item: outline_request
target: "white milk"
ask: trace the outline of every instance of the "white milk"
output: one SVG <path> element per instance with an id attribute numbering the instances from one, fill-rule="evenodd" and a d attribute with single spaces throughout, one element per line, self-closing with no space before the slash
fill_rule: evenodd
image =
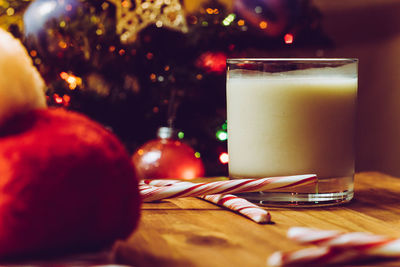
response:
<path id="1" fill-rule="evenodd" d="M 354 172 L 354 132 L 357 79 L 349 76 L 332 75 L 332 71 L 311 78 L 300 73 L 296 75 L 277 75 L 265 76 L 259 74 L 247 75 L 239 74 L 235 77 L 235 70 L 229 72 L 227 83 L 228 150 L 229 156 L 229 173 L 232 178 L 243 178 L 312 173 L 316 173 L 321 178 L 352 176 Z"/>

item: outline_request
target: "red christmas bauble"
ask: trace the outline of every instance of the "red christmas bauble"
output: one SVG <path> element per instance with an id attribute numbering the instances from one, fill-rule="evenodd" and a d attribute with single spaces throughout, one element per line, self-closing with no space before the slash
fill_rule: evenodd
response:
<path id="1" fill-rule="evenodd" d="M 14 118 L 0 128 L 0 258 L 45 255 L 95 249 L 111 244 L 115 239 L 127 237 L 137 225 L 140 212 L 140 198 L 137 181 L 130 157 L 121 143 L 115 136 L 101 126 L 82 115 L 60 109 L 44 109 L 33 111 Z"/>
<path id="2" fill-rule="evenodd" d="M 141 179 L 157 179 L 168 178 L 190 180 L 199 177 L 204 176 L 204 167 L 201 159 L 195 156 L 195 151 L 188 145 L 176 139 L 172 138 L 172 128 L 161 127 L 159 131 L 158 138 L 150 141 L 141 146 L 134 154 L 132 158 L 137 175 Z"/>
<path id="3" fill-rule="evenodd" d="M 226 62 L 227 56 L 225 53 L 221 52 L 204 52 L 204 53 L 199 56 L 199 57 L 196 61 L 196 66 L 202 69 L 207 72 L 212 73 L 220 74 L 225 72 L 226 70 Z"/>

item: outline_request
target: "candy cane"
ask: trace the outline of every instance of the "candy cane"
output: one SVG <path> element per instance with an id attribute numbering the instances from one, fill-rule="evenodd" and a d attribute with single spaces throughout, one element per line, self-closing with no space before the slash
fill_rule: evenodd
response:
<path id="1" fill-rule="evenodd" d="M 145 202 L 155 201 L 168 198 L 183 197 L 194 197 L 212 194 L 220 194 L 248 192 L 266 191 L 276 189 L 291 188 L 316 183 L 317 179 L 316 174 L 311 174 L 309 175 L 302 175 L 256 179 L 241 179 L 225 181 L 220 181 L 208 183 L 195 183 L 183 182 L 167 186 L 150 188 L 141 190 L 142 200 Z"/>
<path id="2" fill-rule="evenodd" d="M 374 255 L 381 256 L 392 255 L 396 256 L 400 255 L 400 239 L 398 239 L 367 233 L 358 232 L 344 233 L 339 231 L 312 229 L 314 228 L 298 227 L 293 227 L 288 230 L 287 237 L 290 239 L 303 244 L 312 244 L 320 246 L 333 247 L 341 249 L 355 249 L 369 254 L 373 253 Z"/>
<path id="3" fill-rule="evenodd" d="M 362 260 L 370 258 L 400 258 L 400 237 L 399 239 L 359 232 L 345 233 L 333 230 L 323 230 L 301 227 L 294 227 L 289 229 L 287 236 L 291 239 L 303 244 L 313 244 L 320 247 L 300 250 L 292 252 L 277 252 L 271 255 L 267 262 L 271 266 L 291 266 L 319 264 L 349 263 L 358 260 Z"/>
<path id="4" fill-rule="evenodd" d="M 333 248 L 327 247 L 317 247 L 313 248 L 308 248 L 295 251 L 291 252 L 275 252 L 268 258 L 267 263 L 268 266 L 325 266 L 331 264 L 348 263 L 357 260 L 365 259 L 365 256 L 356 252 L 352 250 L 347 251 L 339 250 Z"/>
<path id="5" fill-rule="evenodd" d="M 233 211 L 235 211 L 241 214 L 258 223 L 267 223 L 271 221 L 271 217 L 269 212 L 246 200 L 230 194 L 226 195 L 218 194 L 210 195 L 201 196 L 201 198 L 223 207 L 227 208 Z"/>
<path id="6" fill-rule="evenodd" d="M 220 206 L 224 207 L 228 209 L 239 213 L 258 223 L 267 223 L 271 221 L 271 216 L 269 212 L 246 200 L 233 195 L 213 194 L 215 195 L 210 195 L 200 196 L 199 198 L 206 200 Z M 152 186 L 158 187 L 169 186 L 179 183 L 191 183 L 186 181 L 178 180 L 158 179 L 160 180 L 146 180 L 141 183 L 143 189 L 148 188 Z"/>

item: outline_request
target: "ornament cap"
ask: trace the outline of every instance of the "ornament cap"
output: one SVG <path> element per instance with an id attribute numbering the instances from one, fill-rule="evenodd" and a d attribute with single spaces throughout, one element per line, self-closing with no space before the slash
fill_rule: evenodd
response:
<path id="1" fill-rule="evenodd" d="M 176 129 L 169 127 L 160 127 L 157 132 L 157 137 L 163 139 L 175 139 L 177 135 L 177 133 Z"/>

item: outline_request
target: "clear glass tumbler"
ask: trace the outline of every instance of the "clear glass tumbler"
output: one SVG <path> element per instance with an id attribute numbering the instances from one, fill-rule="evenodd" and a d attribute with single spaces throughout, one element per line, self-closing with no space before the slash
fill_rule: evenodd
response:
<path id="1" fill-rule="evenodd" d="M 228 132 L 229 175 L 231 179 L 246 178 L 259 178 L 313 173 L 318 175 L 318 184 L 296 188 L 267 192 L 244 193 L 239 195 L 251 201 L 267 205 L 290 206 L 317 206 L 334 205 L 350 201 L 353 197 L 355 119 L 357 92 L 357 76 L 358 59 L 313 59 L 227 59 L 227 108 Z"/>

